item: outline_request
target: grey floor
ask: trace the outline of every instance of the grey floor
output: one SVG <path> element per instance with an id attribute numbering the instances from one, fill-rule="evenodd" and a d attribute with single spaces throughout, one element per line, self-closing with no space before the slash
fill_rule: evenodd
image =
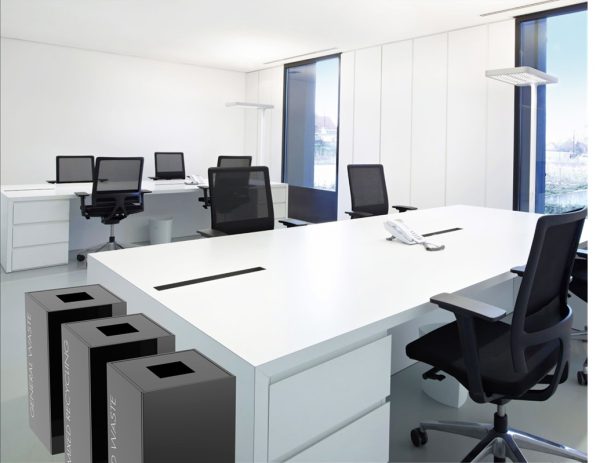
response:
<path id="1" fill-rule="evenodd" d="M 1 273 L 1 452 L 0 461 L 4 463 L 65 461 L 63 455 L 50 456 L 28 427 L 27 418 L 24 321 L 24 292 L 86 284 L 86 270 L 74 262 L 66 266 L 7 274 Z M 491 422 L 494 410 L 493 405 L 479 405 L 469 400 L 460 410 L 436 403 L 420 390 L 420 375 L 423 370 L 422 365 L 416 365 L 392 376 L 390 456 L 391 461 L 460 461 L 476 443 L 473 439 L 430 432 L 428 445 L 415 449 L 410 442 L 409 431 L 422 420 L 445 420 Z M 508 405 L 509 424 L 513 427 L 587 451 L 587 388 L 578 385 L 573 373 L 568 381 L 560 386 L 556 394 L 547 402 L 513 402 Z M 587 344 L 575 341 L 572 345 L 572 362 L 578 367 L 586 356 Z M 546 462 L 562 461 L 561 459 L 525 450 L 526 457 L 533 461 Z"/>

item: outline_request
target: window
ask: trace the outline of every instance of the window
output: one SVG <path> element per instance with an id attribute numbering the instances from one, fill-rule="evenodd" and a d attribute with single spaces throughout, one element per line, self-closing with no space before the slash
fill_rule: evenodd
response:
<path id="1" fill-rule="evenodd" d="M 289 64 L 285 68 L 285 96 L 283 150 L 283 181 L 289 184 L 289 216 L 313 222 L 331 221 L 337 219 L 338 129 L 339 97 L 339 73 L 340 59 L 338 55 Z"/>
<path id="2" fill-rule="evenodd" d="M 558 78 L 559 83 L 538 87 L 538 101 L 535 211 L 542 213 L 556 213 L 568 211 L 587 205 L 587 163 L 588 159 L 587 140 L 587 3 L 517 18 L 517 66 L 531 66 Z M 519 210 L 528 210 L 529 170 L 529 119 L 530 89 L 517 89 L 516 122 L 515 180 L 514 209 Z"/>

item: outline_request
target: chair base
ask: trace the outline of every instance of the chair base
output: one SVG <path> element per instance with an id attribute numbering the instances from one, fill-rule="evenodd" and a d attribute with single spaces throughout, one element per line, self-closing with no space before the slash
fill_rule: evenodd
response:
<path id="1" fill-rule="evenodd" d="M 457 422 L 447 421 L 430 421 L 421 423 L 419 427 L 411 430 L 411 440 L 415 446 L 420 447 L 428 441 L 426 430 L 440 431 L 480 439 L 479 443 L 464 457 L 463 462 L 478 461 L 492 454 L 495 462 L 503 462 L 508 459 L 514 462 L 527 462 L 520 448 L 558 456 L 582 462 L 588 462 L 587 454 L 555 442 L 521 431 L 507 427 L 507 416 L 503 411 L 501 404 L 494 416 L 494 424 Z"/>
<path id="2" fill-rule="evenodd" d="M 134 245 L 122 243 L 118 243 L 115 238 L 114 231 L 114 224 L 110 224 L 110 232 L 109 241 L 93 248 L 89 248 L 77 254 L 77 260 L 80 262 L 86 261 L 88 254 L 98 252 L 123 249 L 128 248 L 135 247 Z"/>

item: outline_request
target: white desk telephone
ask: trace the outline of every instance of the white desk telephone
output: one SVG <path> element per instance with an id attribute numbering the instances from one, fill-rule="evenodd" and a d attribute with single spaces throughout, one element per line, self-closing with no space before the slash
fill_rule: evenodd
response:
<path id="1" fill-rule="evenodd" d="M 400 219 L 393 220 L 385 220 L 384 225 L 385 229 L 393 235 L 387 239 L 391 241 L 396 239 L 408 245 L 421 244 L 429 251 L 435 251 L 442 250 L 446 247 L 443 245 L 437 245 L 427 242 L 424 237 L 417 233 L 409 227 Z"/>
<path id="2" fill-rule="evenodd" d="M 196 185 L 203 184 L 201 185 L 205 185 L 209 182 L 206 179 L 198 175 L 197 175 L 192 174 L 187 176 L 190 181 L 188 184 Z"/>

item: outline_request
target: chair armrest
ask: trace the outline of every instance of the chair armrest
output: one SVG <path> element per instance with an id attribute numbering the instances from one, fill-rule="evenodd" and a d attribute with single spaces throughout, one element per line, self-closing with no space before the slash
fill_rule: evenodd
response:
<path id="1" fill-rule="evenodd" d="M 443 309 L 451 311 L 457 315 L 479 318 L 489 321 L 497 321 L 505 317 L 507 313 L 504 309 L 479 301 L 455 294 L 445 293 L 440 293 L 429 300 Z"/>
<path id="2" fill-rule="evenodd" d="M 90 218 L 88 213 L 86 211 L 85 198 L 90 195 L 89 193 L 85 192 L 75 192 L 74 194 L 78 197 L 80 198 L 80 209 L 82 214 L 86 219 Z"/>
<path id="3" fill-rule="evenodd" d="M 400 213 L 408 211 L 417 210 L 417 207 L 399 205 L 396 205 L 391 207 L 395 209 Z"/>
<path id="4" fill-rule="evenodd" d="M 581 249 L 577 249 L 577 256 L 581 258 L 588 259 L 588 249 L 583 249 L 579 248 Z"/>
<path id="5" fill-rule="evenodd" d="M 366 212 L 346 211 L 345 213 L 349 215 L 352 218 L 350 219 L 360 218 L 369 217 L 373 216 L 373 214 Z"/>
<path id="6" fill-rule="evenodd" d="M 144 194 L 149 194 L 153 192 L 150 190 L 142 189 L 141 191 L 140 189 L 140 193 L 143 197 Z"/>
<path id="7" fill-rule="evenodd" d="M 310 224 L 310 222 L 305 221 L 297 219 L 290 218 L 286 218 L 286 219 L 279 220 L 279 222 L 289 228 L 294 227 L 305 226 Z"/>
<path id="8" fill-rule="evenodd" d="M 523 265 L 524 266 L 519 266 L 511 268 L 511 273 L 513 273 L 521 277 L 524 275 L 525 270 L 525 266 Z"/>
<path id="9" fill-rule="evenodd" d="M 46 180 L 47 183 L 52 184 L 56 184 L 56 180 Z"/>
<path id="10" fill-rule="evenodd" d="M 79 197 L 81 198 L 85 198 L 85 197 L 90 195 L 89 193 L 85 192 L 75 192 L 74 194 Z"/>

